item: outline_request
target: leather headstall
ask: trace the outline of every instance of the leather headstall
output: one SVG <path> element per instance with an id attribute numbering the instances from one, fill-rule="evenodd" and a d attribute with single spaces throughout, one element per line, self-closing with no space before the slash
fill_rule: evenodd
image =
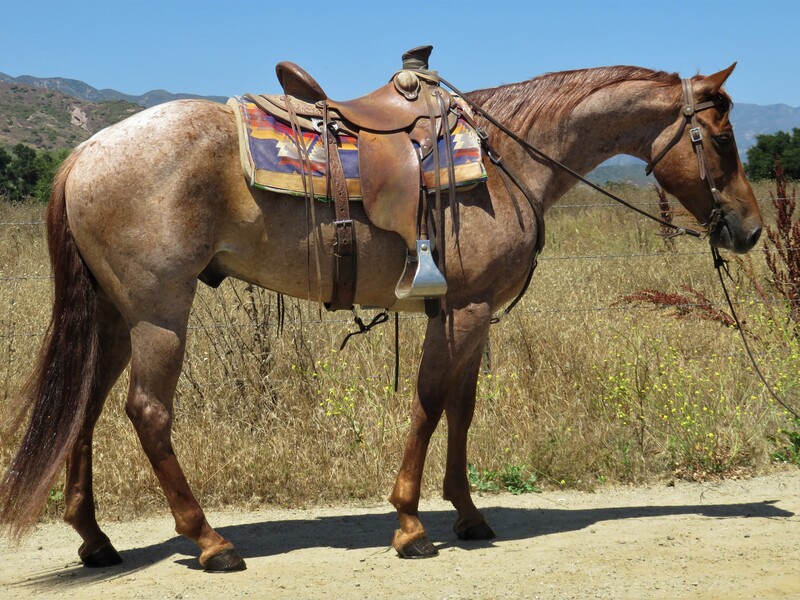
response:
<path id="1" fill-rule="evenodd" d="M 682 79 L 683 106 L 681 110 L 681 117 L 675 133 L 671 139 L 647 165 L 645 171 L 647 175 L 651 174 L 654 167 L 681 139 L 687 126 L 690 125 L 689 133 L 692 146 L 698 161 L 700 177 L 708 183 L 713 199 L 713 207 L 709 217 L 707 226 L 709 231 L 713 231 L 722 215 L 720 195 L 708 167 L 703 144 L 703 137 L 701 128 L 697 118 L 697 112 L 718 106 L 721 102 L 718 98 L 697 104 L 694 101 L 691 79 Z"/>

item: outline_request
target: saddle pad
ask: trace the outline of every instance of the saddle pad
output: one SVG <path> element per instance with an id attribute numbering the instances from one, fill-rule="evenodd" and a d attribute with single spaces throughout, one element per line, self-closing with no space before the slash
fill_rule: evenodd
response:
<path id="1" fill-rule="evenodd" d="M 251 186 L 279 193 L 302 196 L 312 193 L 319 200 L 333 200 L 327 196 L 327 179 L 325 153 L 322 135 L 313 131 L 302 131 L 302 138 L 308 157 L 306 169 L 310 161 L 311 176 L 304 179 L 300 156 L 291 127 L 262 110 L 253 103 L 237 96 L 226 103 L 236 112 L 240 146 L 240 154 L 243 170 Z M 477 134 L 463 119 L 459 119 L 450 137 L 455 166 L 456 186 L 473 185 L 488 178 L 483 165 L 480 143 Z M 341 133 L 338 137 L 340 157 L 350 200 L 362 200 L 362 194 L 359 176 L 358 139 Z M 436 183 L 432 152 L 421 162 L 425 188 L 431 191 Z M 440 183 L 443 188 L 448 187 L 448 171 L 445 165 L 445 140 L 439 139 Z"/>

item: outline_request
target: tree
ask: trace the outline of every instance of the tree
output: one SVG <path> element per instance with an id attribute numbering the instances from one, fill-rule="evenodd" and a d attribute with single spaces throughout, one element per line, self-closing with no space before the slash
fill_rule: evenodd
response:
<path id="1" fill-rule="evenodd" d="M 7 166 L 11 163 L 12 157 L 5 149 L 0 147 L 0 198 L 6 198 L 8 195 L 8 185 Z"/>
<path id="2" fill-rule="evenodd" d="M 51 153 L 43 150 L 37 151 L 23 144 L 17 144 L 11 150 L 10 154 L 0 147 L 0 198 L 13 202 L 21 202 L 27 200 L 46 202 L 49 198 L 49 191 L 57 169 L 69 153 L 69 150 L 61 150 Z"/>
<path id="3" fill-rule="evenodd" d="M 70 152 L 68 149 L 62 149 L 51 153 L 44 151 L 38 152 L 34 162 L 38 177 L 37 181 L 34 187 L 33 198 L 39 202 L 49 202 L 50 192 L 56 172 L 61 164 Z"/>
<path id="4" fill-rule="evenodd" d="M 7 193 L 8 198 L 13 202 L 19 202 L 32 195 L 38 178 L 34 162 L 36 155 L 36 150 L 19 143 L 12 148 L 12 157 L 5 169 L 5 174 Z"/>
<path id="5" fill-rule="evenodd" d="M 782 131 L 772 134 L 758 135 L 756 145 L 750 148 L 747 153 L 747 163 L 745 167 L 745 171 L 748 177 L 754 180 L 775 178 L 775 165 L 777 160 L 782 164 L 785 177 L 796 180 L 800 180 L 800 129 L 794 128 L 792 134 Z"/>

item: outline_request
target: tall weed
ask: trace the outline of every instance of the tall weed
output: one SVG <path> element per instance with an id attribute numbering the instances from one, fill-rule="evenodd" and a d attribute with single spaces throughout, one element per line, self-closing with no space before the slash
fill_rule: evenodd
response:
<path id="1" fill-rule="evenodd" d="M 783 411 L 770 403 L 744 360 L 735 331 L 714 321 L 691 318 L 677 320 L 646 303 L 620 303 L 620 299 L 643 290 L 697 289 L 712 307 L 722 306 L 707 248 L 691 239 L 675 238 L 666 246 L 656 227 L 580 186 L 548 213 L 548 240 L 528 294 L 511 314 L 491 329 L 491 355 L 481 374 L 469 448 L 473 482 L 521 491 L 566 486 L 588 489 L 605 482 L 639 482 L 675 476 L 701 478 L 757 473 L 773 469 L 775 453 L 795 447 Z M 205 507 L 286 505 L 382 498 L 390 491 L 403 450 L 425 321 L 417 315 L 400 315 L 400 392 L 394 393 L 394 331 L 389 323 L 351 340 L 342 352 L 336 349 L 353 326 L 347 313 L 324 314 L 316 305 L 288 298 L 282 307 L 273 293 L 228 280 L 215 290 L 201 286 L 193 309 L 184 372 L 178 384 L 173 442 L 192 487 Z M 0 225 L 0 388 L 0 414 L 4 414 L 23 381 L 47 323 L 49 307 L 48 262 L 41 225 Z M 101 516 L 126 516 L 164 509 L 164 498 L 123 409 L 129 377 L 125 374 L 112 392 L 95 433 L 95 488 Z M 741 266 L 735 300 L 770 364 L 770 375 L 789 393 L 797 388 L 798 356 L 796 335 L 774 323 L 787 320 L 788 306 L 764 298 L 771 285 L 767 265 L 754 256 Z M 438 493 L 444 473 L 447 425 L 443 420 L 431 443 L 423 484 L 425 493 Z M 37 221 L 40 209 L 34 207 L 0 207 L 0 222 Z M 17 439 L 0 439 L 0 466 L 8 464 Z M 641 190 L 632 199 L 659 212 L 651 191 Z M 61 507 L 58 485 L 51 496 L 52 515 Z M 688 217 L 676 210 L 677 222 Z M 776 209 L 764 206 L 771 219 Z"/>

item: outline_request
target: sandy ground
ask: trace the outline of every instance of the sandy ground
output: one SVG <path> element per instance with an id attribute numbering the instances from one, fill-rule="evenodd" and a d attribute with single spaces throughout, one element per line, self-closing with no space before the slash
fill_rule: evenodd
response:
<path id="1" fill-rule="evenodd" d="M 476 499 L 498 535 L 492 542 L 460 542 L 449 529 L 455 517 L 447 502 L 423 501 L 424 522 L 441 555 L 429 560 L 402 560 L 387 546 L 397 520 L 389 505 L 215 513 L 208 515 L 213 525 L 235 543 L 249 566 L 245 572 L 211 575 L 200 570 L 194 545 L 174 535 L 171 519 L 165 517 L 103 525 L 125 560 L 121 566 L 97 570 L 83 568 L 77 559 L 78 538 L 65 524 L 42 524 L 22 546 L 13 551 L 3 547 L 0 571 L 0 598 L 55 597 L 88 599 L 151 598 L 525 598 L 700 598 L 704 599 L 800 598 L 800 471 L 795 469 L 767 477 L 718 483 L 661 485 L 644 488 L 601 489 L 598 493 L 556 492 L 521 495 L 488 495 Z"/>

